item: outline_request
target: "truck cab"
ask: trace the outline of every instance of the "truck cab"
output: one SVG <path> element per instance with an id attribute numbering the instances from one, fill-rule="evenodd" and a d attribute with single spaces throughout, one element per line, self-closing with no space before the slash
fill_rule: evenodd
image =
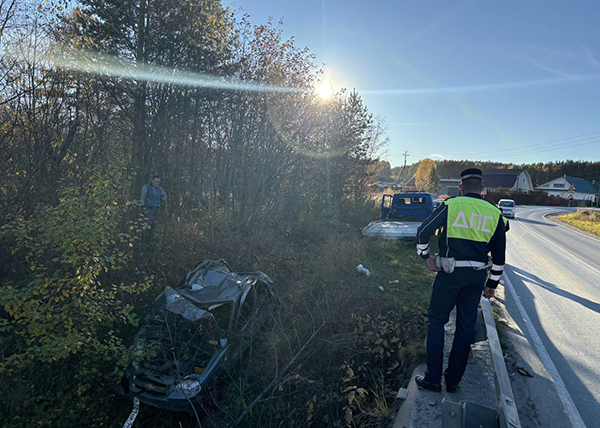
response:
<path id="1" fill-rule="evenodd" d="M 381 208 L 381 220 L 404 220 L 423 221 L 433 212 L 434 208 L 432 197 L 429 193 L 400 193 L 392 195 L 384 195 L 382 199 Z"/>

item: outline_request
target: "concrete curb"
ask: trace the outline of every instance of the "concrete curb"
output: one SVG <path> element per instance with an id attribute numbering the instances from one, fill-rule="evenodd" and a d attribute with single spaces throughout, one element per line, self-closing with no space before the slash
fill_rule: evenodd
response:
<path id="1" fill-rule="evenodd" d="M 420 393 L 415 381 L 415 376 L 424 373 L 426 369 L 426 364 L 422 363 L 413 370 L 409 383 L 407 387 L 408 393 L 407 399 L 402 402 L 394 422 L 393 428 L 419 428 L 414 426 L 415 415 L 417 410 L 417 399 Z"/>
<path id="2" fill-rule="evenodd" d="M 400 406 L 394 422 L 393 428 L 439 428 L 442 423 L 442 401 L 446 398 L 454 402 L 465 400 L 476 402 L 481 405 L 489 407 L 494 407 L 496 403 L 496 397 L 494 383 L 494 374 L 487 340 L 472 345 L 472 355 L 469 359 L 467 370 L 457 393 L 448 393 L 444 387 L 440 393 L 418 388 L 414 379 L 416 375 L 425 373 L 426 364 L 421 364 L 414 369 L 407 387 L 408 395 L 406 400 L 398 402 Z M 444 363 L 446 364 L 452 345 L 455 328 L 456 313 L 454 309 L 450 315 L 450 319 L 445 328 Z M 444 381 L 442 377 L 442 386 L 444 386 Z"/>

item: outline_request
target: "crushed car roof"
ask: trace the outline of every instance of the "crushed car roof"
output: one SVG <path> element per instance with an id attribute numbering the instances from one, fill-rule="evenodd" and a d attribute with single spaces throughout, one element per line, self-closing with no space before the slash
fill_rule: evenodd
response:
<path id="1" fill-rule="evenodd" d="M 185 296 L 198 303 L 208 303 L 230 301 L 234 301 L 243 291 L 242 280 L 228 277 L 217 285 L 206 285 L 201 288 L 195 288 L 178 290 Z"/>
<path id="2" fill-rule="evenodd" d="M 186 276 L 185 284 L 183 288 L 177 289 L 181 294 L 198 304 L 229 302 L 233 302 L 244 292 L 245 288 L 243 285 L 249 281 L 253 282 L 257 280 L 271 282 L 270 278 L 261 272 L 236 273 L 222 260 L 215 262 L 205 260 Z"/>
<path id="3" fill-rule="evenodd" d="M 209 312 L 199 308 L 188 299 L 170 287 L 167 286 L 161 295 L 165 295 L 166 305 L 166 309 L 171 313 L 180 315 L 184 318 L 192 322 L 196 321 L 203 318 L 208 318 L 213 316 Z"/>

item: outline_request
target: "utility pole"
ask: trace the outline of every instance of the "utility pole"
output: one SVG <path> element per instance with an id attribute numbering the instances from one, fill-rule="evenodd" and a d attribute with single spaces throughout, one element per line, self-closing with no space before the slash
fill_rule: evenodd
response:
<path id="1" fill-rule="evenodd" d="M 404 154 L 401 156 L 404 156 L 404 164 L 398 176 L 398 178 L 396 184 L 397 186 L 399 182 L 401 177 L 402 177 L 404 172 L 406 168 L 407 157 L 409 156 L 408 152 L 405 150 Z M 404 180 L 401 186 L 401 191 L 403 192 L 404 190 Z"/>

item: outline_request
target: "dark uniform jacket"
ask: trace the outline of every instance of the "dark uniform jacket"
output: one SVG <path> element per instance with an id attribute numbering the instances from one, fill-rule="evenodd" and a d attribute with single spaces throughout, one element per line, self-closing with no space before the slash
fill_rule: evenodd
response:
<path id="1" fill-rule="evenodd" d="M 440 229 L 438 236 L 439 249 L 441 257 L 452 257 L 458 260 L 467 260 L 487 263 L 490 252 L 493 264 L 491 274 L 486 286 L 490 288 L 496 288 L 504 268 L 506 243 L 505 232 L 508 227 L 507 221 L 503 218 L 500 210 L 490 203 L 484 200 L 479 194 L 468 193 L 463 196 L 448 199 L 441 205 L 419 226 L 417 234 L 417 253 L 424 259 L 429 258 L 429 238 L 436 230 Z"/>

